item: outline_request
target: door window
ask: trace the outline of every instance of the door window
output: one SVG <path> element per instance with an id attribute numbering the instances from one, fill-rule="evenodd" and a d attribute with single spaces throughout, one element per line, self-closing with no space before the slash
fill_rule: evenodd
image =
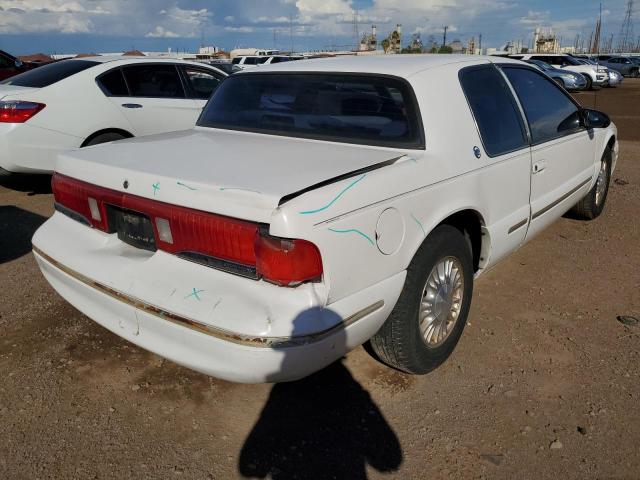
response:
<path id="1" fill-rule="evenodd" d="M 185 67 L 184 71 L 192 91 L 192 97 L 199 99 L 208 99 L 220 82 L 221 79 L 209 72 L 197 68 Z"/>
<path id="2" fill-rule="evenodd" d="M 13 63 L 10 62 L 9 59 L 1 55 L 0 56 L 0 69 L 6 69 L 10 68 L 14 66 Z"/>
<path id="3" fill-rule="evenodd" d="M 123 72 L 132 97 L 171 98 L 185 98 L 185 94 L 182 85 L 177 69 L 174 65 L 135 65 L 123 67 Z"/>
<path id="4" fill-rule="evenodd" d="M 485 150 L 489 156 L 497 156 L 526 147 L 528 143 L 522 122 L 522 118 L 518 110 L 512 95 L 502 75 L 492 66 L 464 68 L 460 73 L 460 81 L 478 127 Z"/>
<path id="5" fill-rule="evenodd" d="M 516 92 L 524 110 L 529 124 L 533 143 L 537 144 L 549 141 L 562 136 L 573 133 L 581 129 L 579 117 L 579 110 L 575 103 L 552 81 L 531 69 L 508 67 L 504 67 L 504 71 Z"/>

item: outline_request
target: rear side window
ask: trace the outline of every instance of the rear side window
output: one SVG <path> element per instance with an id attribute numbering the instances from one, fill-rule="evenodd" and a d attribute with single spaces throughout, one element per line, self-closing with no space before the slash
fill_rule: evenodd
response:
<path id="1" fill-rule="evenodd" d="M 502 75 L 493 66 L 483 66 L 481 67 L 472 67 L 461 70 L 459 76 L 461 84 L 478 127 L 485 151 L 492 157 L 521 149 L 529 145 L 527 140 L 521 116 L 510 91 Z"/>
<path id="2" fill-rule="evenodd" d="M 184 72 L 191 88 L 193 98 L 202 99 L 208 99 L 220 82 L 222 80 L 210 72 L 195 68 L 188 67 L 184 67 Z"/>
<path id="3" fill-rule="evenodd" d="M 38 67 L 1 82 L 2 84 L 37 88 L 44 88 L 99 64 L 98 62 L 83 60 L 63 60 Z"/>
<path id="4" fill-rule="evenodd" d="M 266 74 L 251 74 L 234 75 L 226 79 L 215 92 L 197 123 L 201 126 L 362 144 L 414 148 L 424 148 L 422 129 L 414 94 L 409 84 L 395 77 L 351 74 L 308 74 L 304 73 Z"/>
<path id="5" fill-rule="evenodd" d="M 240 63 L 242 58 L 241 57 L 237 57 L 233 59 L 232 62 L 233 65 L 236 65 Z"/>
<path id="6" fill-rule="evenodd" d="M 122 68 L 131 96 L 135 97 L 170 98 L 185 98 L 184 90 L 177 70 L 174 65 L 134 65 Z"/>
<path id="7" fill-rule="evenodd" d="M 128 90 L 121 69 L 117 68 L 106 73 L 99 77 L 98 82 L 104 93 L 110 96 L 128 96 Z"/>
<path id="8" fill-rule="evenodd" d="M 552 81 L 535 71 L 529 69 L 508 67 L 504 67 L 504 71 L 516 92 L 527 117 L 531 133 L 533 144 L 539 144 L 581 130 L 578 108 L 562 90 Z"/>

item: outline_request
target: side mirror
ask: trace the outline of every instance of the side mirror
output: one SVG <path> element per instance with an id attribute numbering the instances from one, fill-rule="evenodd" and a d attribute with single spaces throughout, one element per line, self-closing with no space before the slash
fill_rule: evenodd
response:
<path id="1" fill-rule="evenodd" d="M 18 59 L 15 59 L 14 64 L 16 69 L 22 69 L 24 65 L 22 61 Z"/>
<path id="2" fill-rule="evenodd" d="M 604 113 L 596 110 L 588 109 L 582 109 L 580 112 L 581 125 L 588 129 L 599 128 L 607 128 L 611 123 L 610 117 Z"/>

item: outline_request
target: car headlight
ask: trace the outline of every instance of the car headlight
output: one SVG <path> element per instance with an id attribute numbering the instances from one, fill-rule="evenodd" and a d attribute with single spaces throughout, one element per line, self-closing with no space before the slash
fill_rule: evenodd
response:
<path id="1" fill-rule="evenodd" d="M 579 80 L 578 76 L 574 74 L 564 73 L 559 76 L 562 78 L 569 81 L 577 81 Z"/>

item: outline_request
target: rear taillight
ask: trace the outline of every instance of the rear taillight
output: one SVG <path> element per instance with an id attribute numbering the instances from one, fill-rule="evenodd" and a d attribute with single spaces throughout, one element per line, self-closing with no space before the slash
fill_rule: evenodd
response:
<path id="1" fill-rule="evenodd" d="M 0 101 L 0 123 L 23 123 L 30 119 L 47 106 L 40 103 L 24 101 Z"/>
<path id="2" fill-rule="evenodd" d="M 319 250 L 314 244 L 306 240 L 294 239 L 287 239 L 265 235 L 258 235 L 255 242 L 256 266 L 258 274 L 269 281 L 282 285 L 291 286 L 306 281 L 319 280 L 323 272 L 322 262 Z"/>
<path id="3" fill-rule="evenodd" d="M 57 209 L 77 220 L 106 232 L 111 232 L 107 215 L 107 205 L 139 213 L 149 217 L 153 226 L 157 249 L 209 266 L 242 275 L 265 279 L 270 282 L 286 286 L 294 286 L 307 281 L 320 280 L 323 270 L 320 252 L 314 244 L 305 240 L 274 237 L 261 230 L 258 224 L 156 201 L 100 187 L 55 173 L 52 179 L 52 187 Z"/>

